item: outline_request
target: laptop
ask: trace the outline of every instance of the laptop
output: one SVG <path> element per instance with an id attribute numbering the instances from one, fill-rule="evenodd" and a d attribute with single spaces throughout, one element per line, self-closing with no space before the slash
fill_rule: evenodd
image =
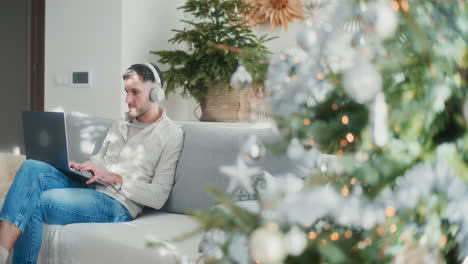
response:
<path id="1" fill-rule="evenodd" d="M 65 117 L 64 112 L 49 112 L 27 111 L 23 111 L 22 114 L 24 141 L 27 159 L 32 159 L 41 161 L 49 164 L 66 175 L 74 179 L 85 182 L 94 176 L 89 172 L 80 172 L 69 167 L 68 150 Z M 107 186 L 110 184 L 108 184 L 97 179 L 96 184 Z"/>

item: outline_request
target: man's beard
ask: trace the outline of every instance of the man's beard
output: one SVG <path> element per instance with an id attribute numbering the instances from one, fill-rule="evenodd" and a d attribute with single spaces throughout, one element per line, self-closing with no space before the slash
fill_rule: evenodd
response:
<path id="1" fill-rule="evenodd" d="M 134 118 L 138 119 L 146 114 L 151 108 L 151 104 L 152 103 L 148 102 L 144 104 L 143 107 L 139 108 L 140 109 L 134 108 L 135 114 L 132 114 L 130 111 L 130 115 L 133 119 Z"/>

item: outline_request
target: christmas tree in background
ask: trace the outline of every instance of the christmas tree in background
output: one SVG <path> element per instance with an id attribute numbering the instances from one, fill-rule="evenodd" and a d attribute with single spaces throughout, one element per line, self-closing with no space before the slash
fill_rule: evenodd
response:
<path id="1" fill-rule="evenodd" d="M 188 27 L 182 29 L 172 30 L 177 33 L 168 42 L 175 44 L 183 43 L 189 46 L 187 50 L 154 51 L 150 53 L 160 56 L 159 62 L 169 65 L 169 69 L 163 73 L 167 81 L 166 92 L 172 92 L 179 87 L 183 88 L 182 95 L 190 95 L 199 102 L 205 97 L 210 87 L 217 87 L 219 91 L 230 88 L 230 80 L 239 63 L 240 55 L 238 49 L 256 50 L 249 53 L 257 56 L 258 60 L 243 60 L 242 62 L 254 77 L 265 78 L 261 76 L 262 61 L 269 53 L 267 49 L 263 44 L 270 39 L 265 36 L 257 37 L 252 30 L 242 18 L 242 14 L 249 12 L 251 6 L 246 4 L 241 0 L 188 0 L 179 9 L 183 10 L 188 19 L 182 20 Z M 225 47 L 236 47 L 231 49 Z"/>
<path id="2" fill-rule="evenodd" d="M 468 253 L 468 75 L 468 4 L 467 0 L 449 1 L 429 1 L 385 0 L 370 1 L 307 0 L 305 4 L 311 14 L 329 14 L 321 17 L 308 16 L 307 26 L 297 37 L 299 48 L 292 48 L 275 55 L 272 60 L 266 85 L 276 123 L 285 140 L 272 149 L 288 156 L 300 166 L 307 168 L 304 175 L 265 175 L 265 184 L 256 188 L 260 212 L 244 209 L 231 201 L 221 192 L 213 190 L 219 200 L 228 210 L 196 213 L 206 230 L 210 230 L 204 252 L 208 259 L 216 263 L 246 263 L 250 259 L 263 264 L 276 263 L 459 263 Z M 238 173 L 250 173 L 245 168 Z M 237 175 L 242 179 L 250 175 Z"/>

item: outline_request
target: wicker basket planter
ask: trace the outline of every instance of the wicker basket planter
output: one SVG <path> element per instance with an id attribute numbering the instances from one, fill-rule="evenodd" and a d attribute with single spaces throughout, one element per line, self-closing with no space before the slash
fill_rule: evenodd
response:
<path id="1" fill-rule="evenodd" d="M 240 91 L 232 89 L 230 90 L 226 89 L 218 93 L 217 87 L 213 85 L 213 87 L 209 89 L 207 94 L 201 101 L 200 103 L 202 114 L 199 121 L 229 122 L 235 122 L 239 121 L 238 117 L 238 113 L 240 106 Z"/>

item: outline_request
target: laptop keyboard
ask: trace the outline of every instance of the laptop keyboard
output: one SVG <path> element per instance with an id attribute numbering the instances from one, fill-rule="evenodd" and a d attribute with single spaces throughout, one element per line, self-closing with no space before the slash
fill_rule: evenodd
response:
<path id="1" fill-rule="evenodd" d="M 92 178 L 94 175 L 89 171 L 81 171 L 71 168 L 70 167 L 70 171 L 72 171 L 76 173 L 80 174 L 89 178 Z"/>

